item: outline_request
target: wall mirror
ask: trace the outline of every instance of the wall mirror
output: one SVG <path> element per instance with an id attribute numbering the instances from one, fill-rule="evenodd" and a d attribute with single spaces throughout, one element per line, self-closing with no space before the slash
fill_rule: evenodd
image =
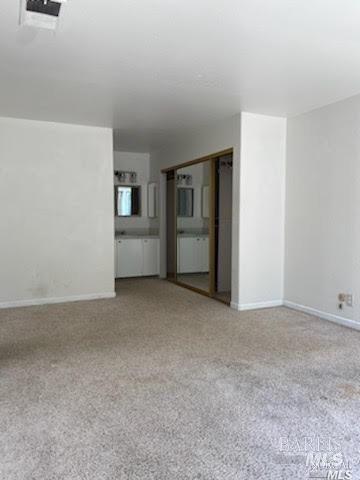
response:
<path id="1" fill-rule="evenodd" d="M 208 206 L 210 202 L 210 186 L 211 161 L 194 164 L 177 170 L 177 190 L 176 194 L 177 208 L 176 228 L 177 230 L 177 266 L 176 275 L 177 281 L 195 289 L 210 293 L 209 238 L 209 218 L 204 215 L 204 205 Z M 191 188 L 181 184 L 191 184 Z"/>
<path id="2" fill-rule="evenodd" d="M 184 188 L 178 187 L 177 192 L 177 213 L 178 217 L 194 217 L 194 192 L 193 188 Z"/>
<path id="3" fill-rule="evenodd" d="M 121 217 L 141 216 L 141 186 L 115 186 L 115 207 L 116 216 Z"/>

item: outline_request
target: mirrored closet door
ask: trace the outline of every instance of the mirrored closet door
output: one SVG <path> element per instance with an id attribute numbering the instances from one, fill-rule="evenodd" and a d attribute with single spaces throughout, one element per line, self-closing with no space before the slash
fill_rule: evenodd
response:
<path id="1" fill-rule="evenodd" d="M 179 285 L 211 297 L 227 304 L 231 301 L 232 231 L 232 179 L 233 153 L 232 148 L 197 160 L 191 161 L 162 171 L 166 176 L 166 197 L 167 279 Z"/>
<path id="2" fill-rule="evenodd" d="M 177 282 L 209 294 L 211 293 L 210 238 L 211 173 L 212 162 L 209 160 L 180 168 L 175 171 L 176 187 L 176 236 L 177 260 L 176 265 Z"/>

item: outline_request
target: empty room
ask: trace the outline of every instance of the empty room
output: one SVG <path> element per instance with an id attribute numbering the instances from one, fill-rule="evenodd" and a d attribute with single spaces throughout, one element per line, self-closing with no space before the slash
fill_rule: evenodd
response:
<path id="1" fill-rule="evenodd" d="M 259 0 L 191 1 L 141 0 L 1 0 L 0 11 L 0 480 L 354 480 L 360 477 L 360 110 L 360 3 L 353 0 Z"/>

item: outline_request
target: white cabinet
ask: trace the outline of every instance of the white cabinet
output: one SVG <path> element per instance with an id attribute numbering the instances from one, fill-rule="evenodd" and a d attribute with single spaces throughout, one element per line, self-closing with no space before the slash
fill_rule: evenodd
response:
<path id="1" fill-rule="evenodd" d="M 178 237 L 177 248 L 178 273 L 190 273 L 209 272 L 209 236 L 198 236 L 196 237 Z"/>
<path id="2" fill-rule="evenodd" d="M 177 256 L 178 262 L 178 273 L 189 273 L 197 271 L 195 263 L 195 250 L 194 237 L 179 237 L 178 240 Z"/>
<path id="3" fill-rule="evenodd" d="M 159 239 L 155 238 L 152 239 L 148 238 L 144 239 L 132 238 L 130 239 L 122 238 L 116 240 L 116 267 L 115 272 L 116 278 L 121 278 L 145 276 L 159 275 Z"/>
<path id="4" fill-rule="evenodd" d="M 143 255 L 143 259 L 142 276 L 151 276 L 159 274 L 159 239 L 142 239 Z"/>
<path id="5" fill-rule="evenodd" d="M 118 239 L 117 242 L 117 278 L 140 276 L 142 275 L 143 262 L 142 257 L 142 239 Z"/>
<path id="6" fill-rule="evenodd" d="M 209 237 L 202 237 L 201 240 L 201 271 L 204 272 L 209 272 Z"/>

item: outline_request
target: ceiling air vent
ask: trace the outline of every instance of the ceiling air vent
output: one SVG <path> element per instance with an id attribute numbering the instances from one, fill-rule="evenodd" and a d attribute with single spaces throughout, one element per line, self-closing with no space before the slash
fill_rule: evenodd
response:
<path id="1" fill-rule="evenodd" d="M 38 28 L 43 28 L 52 30 L 56 30 L 61 11 L 62 4 L 68 0 L 21 0 L 20 23 L 22 25 L 32 26 Z"/>

